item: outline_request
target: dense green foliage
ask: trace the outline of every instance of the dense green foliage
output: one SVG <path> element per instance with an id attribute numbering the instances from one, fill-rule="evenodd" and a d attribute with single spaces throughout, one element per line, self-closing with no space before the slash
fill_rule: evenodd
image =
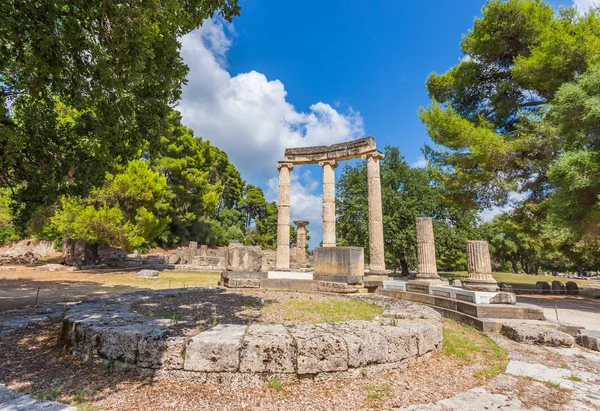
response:
<path id="1" fill-rule="evenodd" d="M 508 263 L 516 270 L 536 271 L 538 267 L 585 268 L 592 269 L 600 264 L 600 127 L 600 8 L 580 16 L 573 7 L 556 11 L 543 0 L 489 0 L 461 45 L 466 57 L 444 74 L 432 73 L 426 82 L 433 103 L 427 108 L 421 109 L 420 116 L 436 146 L 424 149 L 435 177 L 448 189 L 448 199 L 461 206 L 483 208 L 507 203 L 511 192 L 522 192 L 525 197 L 511 214 L 500 217 L 488 225 L 490 242 L 494 243 L 496 258 Z"/>
<path id="2" fill-rule="evenodd" d="M 38 206 L 52 204 L 63 195 L 85 196 L 95 187 L 101 185 L 105 174 L 117 164 L 124 165 L 139 155 L 139 150 L 149 141 L 155 144 L 169 127 L 169 113 L 180 96 L 187 69 L 179 53 L 180 45 L 178 38 L 201 25 L 203 20 L 217 13 L 227 20 L 240 13 L 236 0 L 208 0 L 141 2 L 122 2 L 66 0 L 49 1 L 39 0 L 8 0 L 0 2 L 0 129 L 0 186 L 10 187 L 15 222 L 22 232 Z M 68 122 L 56 114 L 66 109 Z"/>
<path id="3" fill-rule="evenodd" d="M 428 170 L 420 168 L 410 168 L 396 147 L 386 147 L 385 158 L 381 165 L 381 172 L 386 264 L 388 268 L 401 268 L 404 273 L 416 266 L 416 246 L 415 217 L 422 216 L 433 217 L 436 240 L 438 264 L 440 270 L 465 270 L 465 240 L 478 239 L 476 213 L 446 203 L 444 187 L 435 184 Z M 337 199 L 336 203 L 338 218 L 337 226 L 338 244 L 364 247 L 368 257 L 368 201 L 366 164 L 362 162 L 354 166 L 346 165 L 337 183 Z"/>

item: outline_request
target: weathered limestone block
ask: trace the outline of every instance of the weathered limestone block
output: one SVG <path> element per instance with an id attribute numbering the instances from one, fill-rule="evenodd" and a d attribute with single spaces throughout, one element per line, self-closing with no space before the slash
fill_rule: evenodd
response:
<path id="1" fill-rule="evenodd" d="M 154 334 L 156 335 L 147 335 L 139 339 L 138 347 L 137 366 L 144 368 L 159 368 L 163 367 L 169 369 L 182 369 L 184 361 L 184 354 L 186 343 L 186 338 L 180 338 L 165 340 L 163 335 Z"/>
<path id="2" fill-rule="evenodd" d="M 442 323 L 438 321 L 411 321 L 409 322 L 403 322 L 398 324 L 398 327 L 408 330 L 412 333 L 416 334 L 417 340 L 418 355 L 421 356 L 432 351 L 439 349 L 443 343 Z"/>
<path id="3" fill-rule="evenodd" d="M 557 347 L 562 346 L 569 347 L 573 345 L 575 341 L 574 337 L 568 334 L 551 327 L 543 326 L 535 324 L 521 323 L 504 323 L 501 329 L 501 333 L 508 338 L 520 343 L 537 344 Z"/>
<path id="4" fill-rule="evenodd" d="M 168 264 L 177 264 L 179 263 L 181 258 L 179 254 L 173 254 L 169 256 Z"/>
<path id="5" fill-rule="evenodd" d="M 513 288 L 512 285 L 502 282 L 499 284 L 500 291 L 505 292 L 511 293 L 513 292 Z"/>
<path id="6" fill-rule="evenodd" d="M 551 287 L 549 283 L 547 282 L 542 281 L 538 281 L 537 283 L 536 281 L 536 290 L 538 294 L 550 294 L 551 292 Z"/>
<path id="7" fill-rule="evenodd" d="M 295 373 L 296 355 L 296 349 L 294 341 L 283 325 L 254 325 L 250 325 L 243 339 L 240 364 L 240 372 L 260 372 L 291 373 Z"/>
<path id="8" fill-rule="evenodd" d="M 140 326 L 137 324 L 129 326 L 113 327 L 105 329 L 100 335 L 100 343 L 98 349 L 98 353 L 103 357 L 109 360 L 116 361 L 121 361 L 126 363 L 135 364 L 137 359 L 139 336 L 140 338 Z"/>
<path id="9" fill-rule="evenodd" d="M 236 245 L 228 248 L 226 262 L 226 269 L 230 271 L 239 271 L 256 272 L 260 271 L 262 263 L 262 251 L 260 247 L 256 246 L 246 246 Z"/>
<path id="10" fill-rule="evenodd" d="M 151 270 L 145 269 L 140 271 L 139 271 L 136 277 L 136 278 L 155 279 L 159 278 L 159 271 L 155 270 Z"/>
<path id="11" fill-rule="evenodd" d="M 236 371 L 239 369 L 240 361 L 240 351 L 242 343 L 242 338 L 248 326 L 240 325 L 221 324 L 209 330 L 203 332 L 194 337 L 188 342 L 184 364 L 184 370 L 195 371 L 215 372 Z"/>
<path id="12" fill-rule="evenodd" d="M 353 368 L 357 368 L 372 364 L 382 364 L 387 362 L 388 358 L 388 344 L 385 336 L 372 330 L 378 326 L 369 321 L 354 321 L 350 323 L 346 322 L 338 323 L 320 324 L 320 327 L 329 332 L 337 335 L 345 341 L 348 351 L 348 365 Z"/>
<path id="13" fill-rule="evenodd" d="M 576 337 L 576 341 L 579 345 L 591 350 L 600 351 L 600 331 L 590 330 L 586 330 L 584 329 L 579 331 L 579 333 Z"/>
<path id="14" fill-rule="evenodd" d="M 347 283 L 343 283 L 327 281 L 319 281 L 318 283 L 317 290 L 323 292 L 338 293 L 345 294 L 349 294 L 358 292 L 357 288 L 349 286 Z"/>
<path id="15" fill-rule="evenodd" d="M 566 290 L 565 285 L 561 282 L 557 280 L 556 280 L 552 282 L 552 293 L 555 294 L 566 294 Z"/>
<path id="16" fill-rule="evenodd" d="M 577 283 L 570 281 L 566 283 L 566 293 L 569 295 L 578 295 L 579 293 L 579 289 Z"/>
<path id="17" fill-rule="evenodd" d="M 198 243 L 194 241 L 190 241 L 189 246 L 188 246 L 190 250 L 197 250 L 198 248 Z"/>
<path id="18" fill-rule="evenodd" d="M 340 371 L 344 371 L 348 369 L 348 352 L 345 342 L 340 336 L 327 332 L 317 325 L 305 324 L 296 324 L 298 325 L 288 326 L 288 330 L 297 343 L 297 373 L 301 375 L 304 374 L 316 374 L 321 372 Z"/>
<path id="19" fill-rule="evenodd" d="M 230 288 L 260 288 L 260 283 L 261 279 L 249 278 L 237 278 L 233 279 L 229 279 L 225 285 Z"/>
<path id="20" fill-rule="evenodd" d="M 315 249 L 314 253 L 315 259 L 315 275 L 332 276 L 364 276 L 364 249 L 361 247 L 320 247 Z"/>
<path id="21" fill-rule="evenodd" d="M 388 362 L 397 362 L 419 355 L 417 335 L 409 328 L 403 325 L 406 324 L 402 322 L 395 326 L 391 325 L 387 326 L 381 326 L 380 331 L 385 337 L 388 344 Z"/>
<path id="22" fill-rule="evenodd" d="M 490 304 L 509 304 L 513 305 L 516 304 L 516 296 L 514 293 L 510 292 L 499 292 L 498 294 L 490 299 Z"/>

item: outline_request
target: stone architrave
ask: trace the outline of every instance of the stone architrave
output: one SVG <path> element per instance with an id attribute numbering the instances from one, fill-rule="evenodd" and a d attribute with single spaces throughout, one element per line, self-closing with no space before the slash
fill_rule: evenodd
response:
<path id="1" fill-rule="evenodd" d="M 337 166 L 337 161 L 333 159 L 331 160 L 320 161 L 319 164 L 323 169 L 323 206 L 322 210 L 323 218 L 323 247 L 336 247 L 336 224 L 335 201 L 335 175 L 334 170 Z"/>
<path id="2" fill-rule="evenodd" d="M 475 291 L 483 291 L 494 292 L 499 290 L 498 284 L 491 274 L 491 260 L 487 241 L 467 241 L 466 246 L 466 251 L 468 278 L 462 281 L 464 289 Z"/>
<path id="3" fill-rule="evenodd" d="M 437 272 L 435 249 L 435 244 L 432 218 L 422 217 L 416 217 L 416 229 L 417 249 L 418 265 L 416 277 L 417 280 L 441 280 Z"/>
<path id="4" fill-rule="evenodd" d="M 307 221 L 294 221 L 297 227 L 296 234 L 297 232 L 296 248 L 297 246 L 297 258 L 296 263 L 301 267 L 306 267 L 307 263 L 306 248 L 306 241 L 307 237 L 306 230 L 306 226 L 310 223 Z"/>
<path id="5" fill-rule="evenodd" d="M 277 165 L 279 172 L 279 187 L 278 210 L 278 219 L 276 268 L 282 270 L 288 270 L 290 267 L 290 249 L 289 245 L 290 239 L 290 172 L 293 168 L 292 163 L 281 162 Z"/>
<path id="6" fill-rule="evenodd" d="M 374 152 L 361 156 L 366 160 L 367 166 L 368 188 L 368 216 L 370 263 L 369 268 L 371 274 L 381 274 L 385 273 L 384 236 L 383 229 L 382 200 L 380 174 L 380 162 L 383 158 L 383 154 L 379 152 Z"/>

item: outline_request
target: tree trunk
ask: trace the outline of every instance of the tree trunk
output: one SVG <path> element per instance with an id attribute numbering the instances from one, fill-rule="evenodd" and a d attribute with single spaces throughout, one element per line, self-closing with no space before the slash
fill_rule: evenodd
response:
<path id="1" fill-rule="evenodd" d="M 409 268 L 407 262 L 405 258 L 401 258 L 400 260 L 400 264 L 401 268 L 402 276 L 408 276 L 410 275 Z"/>
<path id="2" fill-rule="evenodd" d="M 85 266 L 90 265 L 94 265 L 98 263 L 99 259 L 98 253 L 98 249 L 99 245 L 97 243 L 95 244 L 91 244 L 86 242 L 85 244 L 84 253 L 83 265 Z"/>
<path id="3" fill-rule="evenodd" d="M 518 268 L 516 259 L 511 259 L 511 262 L 513 273 L 517 274 L 518 272 Z"/>

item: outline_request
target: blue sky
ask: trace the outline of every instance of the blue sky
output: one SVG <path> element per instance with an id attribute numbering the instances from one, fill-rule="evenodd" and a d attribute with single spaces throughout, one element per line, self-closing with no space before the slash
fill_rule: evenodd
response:
<path id="1" fill-rule="evenodd" d="M 444 72 L 459 61 L 461 36 L 469 30 L 475 17 L 481 15 L 482 0 L 423 0 L 418 2 L 397 0 L 307 0 L 300 2 L 265 0 L 240 0 L 242 12 L 231 25 L 216 20 L 208 21 L 200 29 L 182 38 L 182 56 L 191 69 L 180 106 L 185 124 L 193 128 L 196 134 L 225 150 L 248 182 L 263 187 L 268 200 L 275 200 L 277 196 L 276 161 L 282 159 L 284 147 L 330 144 L 368 135 L 374 136 L 380 149 L 389 144 L 398 146 L 410 165 L 423 165 L 421 147 L 430 141 L 417 115 L 418 108 L 429 103 L 425 82 L 430 71 Z M 303 166 L 292 171 L 292 217 L 311 220 L 311 246 L 316 246 L 321 238 L 321 171 L 319 166 Z M 581 9 L 588 7 L 594 0 L 576 0 Z M 555 6 L 573 4 L 568 0 L 550 2 Z"/>

